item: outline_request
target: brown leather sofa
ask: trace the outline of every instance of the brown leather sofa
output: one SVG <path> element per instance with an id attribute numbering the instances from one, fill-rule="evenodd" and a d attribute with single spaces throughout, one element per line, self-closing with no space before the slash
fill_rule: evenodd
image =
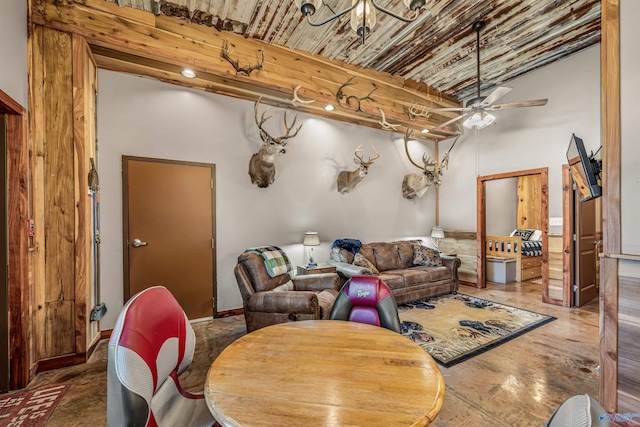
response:
<path id="1" fill-rule="evenodd" d="M 450 293 L 457 293 L 459 285 L 458 271 L 461 261 L 457 257 L 441 255 L 443 266 L 417 266 L 413 265 L 414 247 L 411 241 L 395 241 L 393 242 L 379 242 L 362 244 L 358 252 L 372 264 L 379 273 L 378 277 L 384 281 L 390 288 L 398 304 L 415 301 L 424 298 L 432 297 Z M 343 283 L 351 277 L 357 275 L 375 274 L 369 268 L 353 264 L 355 255 L 347 249 L 333 248 L 329 262 L 335 265 Z"/>
<path id="2" fill-rule="evenodd" d="M 259 254 L 245 252 L 238 257 L 238 263 L 233 270 L 243 299 L 244 313 L 248 333 L 257 329 L 274 324 L 293 321 L 308 320 L 328 319 L 335 299 L 341 286 L 338 274 L 334 273 L 316 274 L 291 277 L 289 273 L 282 274 L 274 277 L 270 277 L 264 264 L 263 258 Z"/>

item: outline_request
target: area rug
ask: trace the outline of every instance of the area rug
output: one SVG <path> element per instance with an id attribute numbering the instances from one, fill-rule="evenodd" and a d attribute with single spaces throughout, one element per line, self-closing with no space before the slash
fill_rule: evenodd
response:
<path id="1" fill-rule="evenodd" d="M 39 427 L 44 426 L 53 411 L 62 398 L 69 385 L 67 384 L 55 384 L 24 393 L 13 393 L 0 395 L 0 427 L 16 426 L 29 427 Z"/>
<path id="2" fill-rule="evenodd" d="M 442 366 L 449 367 L 482 353 L 554 320 L 553 317 L 462 294 L 457 294 L 420 300 L 415 302 L 399 305 L 402 334 L 421 346 Z"/>

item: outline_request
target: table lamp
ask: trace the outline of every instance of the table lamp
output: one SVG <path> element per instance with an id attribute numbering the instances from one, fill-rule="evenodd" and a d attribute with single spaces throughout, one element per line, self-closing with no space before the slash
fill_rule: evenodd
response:
<path id="1" fill-rule="evenodd" d="M 430 237 L 431 237 L 434 242 L 437 250 L 438 248 L 439 242 L 440 240 L 445 238 L 444 231 L 442 227 L 440 226 L 434 226 L 431 231 Z"/>
<path id="2" fill-rule="evenodd" d="M 316 267 L 317 265 L 313 258 L 313 246 L 317 246 L 320 245 L 320 240 L 317 232 L 313 231 L 307 231 L 304 236 L 303 245 L 309 248 L 309 261 L 307 267 L 312 268 Z"/>

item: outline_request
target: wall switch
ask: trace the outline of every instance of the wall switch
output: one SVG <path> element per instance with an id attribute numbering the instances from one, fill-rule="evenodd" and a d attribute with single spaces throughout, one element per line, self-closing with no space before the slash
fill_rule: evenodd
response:
<path id="1" fill-rule="evenodd" d="M 563 220 L 562 217 L 553 217 L 549 218 L 549 225 L 552 226 L 560 226 L 563 224 Z"/>

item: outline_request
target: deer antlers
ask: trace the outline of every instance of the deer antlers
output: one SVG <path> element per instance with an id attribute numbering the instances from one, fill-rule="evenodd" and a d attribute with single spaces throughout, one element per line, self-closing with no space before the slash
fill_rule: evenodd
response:
<path id="1" fill-rule="evenodd" d="M 232 51 L 229 48 L 229 42 L 225 40 L 225 42 L 222 54 L 223 58 L 227 60 L 233 66 L 236 71 L 236 75 L 241 74 L 246 75 L 244 76 L 249 76 L 251 72 L 257 69 L 264 69 L 264 50 L 261 50 L 262 58 L 260 64 L 253 65 L 246 67 L 239 67 L 239 60 L 232 60 L 230 56 L 229 56 Z"/>
<path id="2" fill-rule="evenodd" d="M 429 111 L 428 107 L 420 105 L 416 104 L 418 103 L 413 102 L 409 107 L 407 111 L 407 115 L 408 114 L 411 121 L 415 121 L 417 117 L 430 117 L 432 113 Z"/>
<path id="3" fill-rule="evenodd" d="M 355 84 L 351 82 L 355 77 L 351 77 L 342 85 L 341 85 L 336 94 L 336 97 L 338 104 L 342 105 L 343 99 L 348 106 L 349 101 L 353 99 L 357 101 L 357 105 L 356 112 L 364 112 L 361 109 L 361 102 L 366 100 L 376 102 L 370 95 L 378 88 L 374 83 L 374 87 L 365 97 L 359 98 L 354 95 L 347 96 L 342 90 L 346 87 Z"/>
<path id="4" fill-rule="evenodd" d="M 354 153 L 355 157 L 359 160 L 360 164 L 367 167 L 371 165 L 374 161 L 380 157 L 380 153 L 372 146 L 375 152 L 375 157 L 371 158 L 371 157 L 366 161 L 362 160 L 364 159 L 358 154 L 361 153 L 362 144 L 360 144 L 356 149 Z"/>
<path id="5" fill-rule="evenodd" d="M 295 107 L 296 103 L 305 104 L 310 104 L 316 101 L 314 100 L 303 100 L 299 98 L 297 93 L 300 88 L 302 87 L 301 85 L 297 85 L 294 90 L 293 93 L 293 99 L 287 100 L 289 102 Z"/>
<path id="6" fill-rule="evenodd" d="M 380 108 L 378 108 L 379 111 L 381 115 L 381 119 L 378 123 L 382 126 L 383 129 L 391 129 L 395 131 L 400 125 L 401 124 L 392 124 L 388 122 L 387 122 L 384 111 Z"/>
<path id="7" fill-rule="evenodd" d="M 269 142 L 273 142 L 279 144 L 283 144 L 283 141 L 285 141 L 296 136 L 302 126 L 302 124 L 299 125 L 294 134 L 290 135 L 291 131 L 295 125 L 297 120 L 297 115 L 294 119 L 290 127 L 287 121 L 287 114 L 285 110 L 284 119 L 284 123 L 286 130 L 286 134 L 282 136 L 275 138 L 270 135 L 263 127 L 263 125 L 271 116 L 265 117 L 268 107 L 264 110 L 261 116 L 261 120 L 258 120 L 258 107 L 262 97 L 260 97 L 256 102 L 254 106 L 254 118 L 260 132 L 261 138 L 265 143 Z"/>

